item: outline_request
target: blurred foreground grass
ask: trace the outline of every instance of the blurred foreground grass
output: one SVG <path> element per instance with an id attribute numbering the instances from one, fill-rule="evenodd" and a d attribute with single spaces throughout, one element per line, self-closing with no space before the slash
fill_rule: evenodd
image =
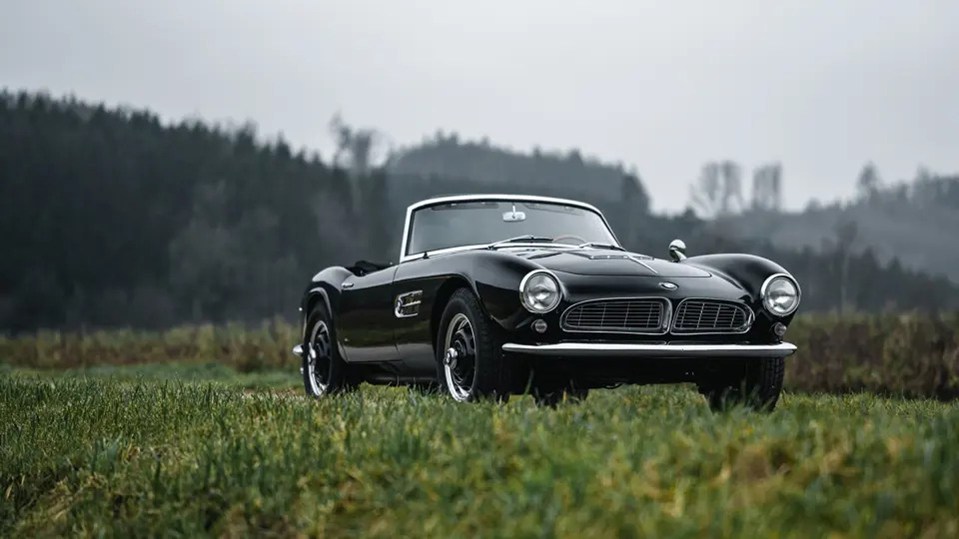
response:
<path id="1" fill-rule="evenodd" d="M 248 389 L 297 385 L 295 375 L 257 386 L 243 375 L 214 366 L 180 366 L 164 371 L 162 366 L 135 371 L 87 369 L 52 376 L 8 368 L 0 377 L 0 536 L 95 535 L 283 535 L 420 537 L 509 536 L 607 537 L 612 536 L 820 536 L 833 532 L 858 536 L 910 536 L 953 537 L 959 535 L 959 405 L 933 401 L 885 399 L 861 394 L 834 396 L 788 394 L 775 414 L 763 415 L 740 410 L 712 415 L 698 395 L 684 387 L 633 388 L 593 392 L 585 404 L 539 409 L 526 397 L 505 405 L 458 405 L 441 396 L 426 396 L 406 390 L 365 386 L 353 394 L 311 402 L 296 390 Z M 184 373 L 203 382 L 180 383 Z"/>

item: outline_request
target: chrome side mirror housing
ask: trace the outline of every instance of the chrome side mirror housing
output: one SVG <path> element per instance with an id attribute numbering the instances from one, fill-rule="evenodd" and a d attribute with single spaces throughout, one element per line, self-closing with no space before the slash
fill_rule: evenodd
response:
<path id="1" fill-rule="evenodd" d="M 669 254 L 671 259 L 675 262 L 679 262 L 687 258 L 686 253 L 686 245 L 684 241 L 680 239 L 674 239 L 669 245 Z"/>

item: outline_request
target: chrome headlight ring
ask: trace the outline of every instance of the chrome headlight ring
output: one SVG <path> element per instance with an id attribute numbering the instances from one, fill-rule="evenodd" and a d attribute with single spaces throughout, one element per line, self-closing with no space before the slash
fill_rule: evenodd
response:
<path id="1" fill-rule="evenodd" d="M 555 310 L 559 305 L 563 296 L 563 292 L 559 279 L 550 271 L 543 269 L 530 271 L 522 280 L 519 287 L 519 292 L 522 305 L 529 311 L 536 314 L 544 314 Z"/>
<path id="2" fill-rule="evenodd" d="M 770 276 L 765 280 L 760 290 L 760 300 L 765 310 L 772 315 L 778 317 L 785 317 L 794 313 L 798 308 L 801 298 L 801 290 L 797 281 L 789 275 L 784 273 L 778 273 Z"/>

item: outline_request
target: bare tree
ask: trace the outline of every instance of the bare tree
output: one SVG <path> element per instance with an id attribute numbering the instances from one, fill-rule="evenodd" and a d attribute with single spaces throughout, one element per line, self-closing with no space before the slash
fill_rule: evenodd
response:
<path id="1" fill-rule="evenodd" d="M 355 129 L 351 127 L 344 122 L 341 115 L 337 113 L 330 121 L 329 128 L 336 145 L 333 161 L 334 166 L 348 168 L 352 176 L 359 177 L 368 175 L 373 159 L 373 151 L 380 138 L 380 134 L 376 130 L 368 128 Z"/>
<path id="2" fill-rule="evenodd" d="M 690 187 L 690 200 L 692 208 L 702 217 L 707 218 L 715 217 L 720 213 L 722 205 L 722 196 L 721 175 L 719 165 L 714 162 L 709 162 L 703 166 L 697 182 Z"/>
<path id="3" fill-rule="evenodd" d="M 381 137 L 376 130 L 368 128 L 356 129 L 346 124 L 338 112 L 330 121 L 329 128 L 337 146 L 332 160 L 334 166 L 348 168 L 350 175 L 350 189 L 354 212 L 362 206 L 360 183 L 362 179 L 368 176 L 372 165 L 374 147 Z"/>
<path id="4" fill-rule="evenodd" d="M 853 249 L 853 245 L 858 235 L 858 227 L 855 221 L 845 219 L 836 223 L 834 230 L 835 234 L 835 252 L 839 265 L 839 282 L 840 290 L 839 313 L 842 314 L 848 306 L 849 270 L 849 264 Z"/>
<path id="5" fill-rule="evenodd" d="M 691 188 L 690 201 L 697 214 L 704 218 L 713 218 L 734 213 L 742 208 L 741 179 L 742 174 L 741 167 L 733 161 L 728 160 L 720 162 L 709 162 L 704 165 L 697 181 Z"/>
<path id="6" fill-rule="evenodd" d="M 878 195 L 882 182 L 876 167 L 872 162 L 868 162 L 862 169 L 858 177 L 856 187 L 860 200 L 874 200 Z"/>
<path id="7" fill-rule="evenodd" d="M 771 163 L 760 166 L 754 170 L 753 177 L 752 208 L 756 210 L 771 211 L 777 212 L 781 209 L 782 199 L 781 195 L 782 179 L 782 166 L 778 163 Z"/>
<path id="8" fill-rule="evenodd" d="M 722 214 L 728 214 L 742 210 L 743 205 L 742 190 L 742 168 L 737 163 L 727 160 L 722 162 L 720 166 L 723 178 L 723 197 Z"/>

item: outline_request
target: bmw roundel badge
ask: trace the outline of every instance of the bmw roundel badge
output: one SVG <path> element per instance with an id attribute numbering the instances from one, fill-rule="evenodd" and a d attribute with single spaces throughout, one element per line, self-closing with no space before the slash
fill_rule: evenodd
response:
<path id="1" fill-rule="evenodd" d="M 660 282 L 659 285 L 662 288 L 666 290 L 673 291 L 678 289 L 678 285 L 674 283 L 670 282 Z"/>

